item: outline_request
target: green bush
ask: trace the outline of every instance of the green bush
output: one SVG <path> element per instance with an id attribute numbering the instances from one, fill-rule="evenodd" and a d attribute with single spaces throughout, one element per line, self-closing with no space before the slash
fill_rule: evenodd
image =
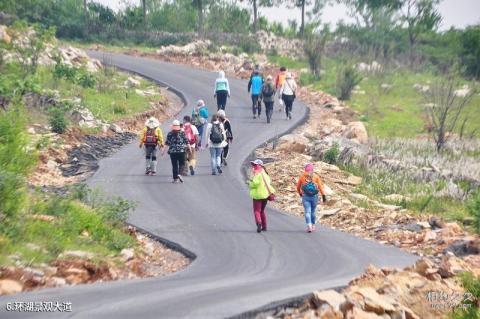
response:
<path id="1" fill-rule="evenodd" d="M 62 109 L 58 108 L 54 108 L 50 110 L 49 119 L 49 123 L 51 127 L 52 132 L 58 133 L 59 134 L 63 134 L 65 131 L 67 127 L 67 121 L 65 117 L 65 113 Z"/>
<path id="2" fill-rule="evenodd" d="M 455 319 L 480 319 L 480 310 L 478 307 L 480 300 L 480 277 L 477 277 L 472 274 L 467 272 L 460 275 L 460 279 L 465 290 L 462 301 L 460 301 L 460 306 L 465 306 L 465 308 L 461 307 L 454 311 L 452 318 Z"/>
<path id="3" fill-rule="evenodd" d="M 467 205 L 467 208 L 469 213 L 475 220 L 475 227 L 477 232 L 480 233 L 480 190 L 478 191 L 472 195 L 472 197 Z"/>
<path id="4" fill-rule="evenodd" d="M 341 100 L 349 100 L 354 87 L 360 83 L 362 79 L 360 75 L 352 65 L 349 65 L 344 68 L 339 70 L 339 72 L 337 76 L 336 91 L 337 98 Z"/>
<path id="5" fill-rule="evenodd" d="M 336 164 L 338 160 L 339 152 L 340 154 L 339 144 L 337 143 L 333 143 L 333 144 L 323 155 L 323 161 L 330 164 Z"/>
<path id="6" fill-rule="evenodd" d="M 97 81 L 96 77 L 92 74 L 87 72 L 80 72 L 76 79 L 76 82 L 84 88 L 94 88 L 96 85 Z"/>

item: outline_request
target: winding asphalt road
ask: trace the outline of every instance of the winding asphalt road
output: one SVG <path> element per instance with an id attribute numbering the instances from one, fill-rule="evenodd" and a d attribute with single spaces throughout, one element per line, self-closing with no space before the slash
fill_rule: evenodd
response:
<path id="1" fill-rule="evenodd" d="M 227 105 L 227 114 L 232 123 L 235 137 L 228 166 L 222 176 L 211 176 L 207 151 L 201 154 L 196 176 L 186 178 L 185 184 L 172 184 L 170 164 L 167 156 L 159 161 L 159 174 L 154 177 L 145 177 L 143 155 L 135 142 L 127 146 L 113 156 L 101 161 L 99 170 L 88 182 L 107 191 L 138 202 L 138 208 L 130 215 L 129 222 L 154 234 L 178 244 L 198 256 L 186 270 L 165 277 L 92 284 L 20 294 L 0 298 L 0 318 L 49 318 L 54 317 L 77 318 L 222 318 L 239 314 L 272 302 L 305 294 L 318 289 L 342 286 L 364 269 L 369 262 L 379 266 L 407 266 L 416 259 L 394 248 L 354 237 L 348 234 L 323 228 L 312 234 L 305 233 L 304 221 L 273 210 L 268 211 L 269 229 L 266 233 L 256 234 L 251 204 L 241 173 L 242 164 L 253 149 L 276 135 L 287 131 L 297 124 L 306 113 L 306 106 L 295 103 L 292 122 L 285 120 L 283 114 L 275 113 L 272 125 L 267 125 L 264 118 L 253 121 L 245 81 L 231 79 L 232 96 Z M 108 54 L 113 64 L 168 84 L 185 95 L 188 105 L 177 118 L 189 113 L 197 98 L 205 98 L 211 112 L 215 111 L 213 96 L 214 73 L 148 59 Z M 16 301 L 55 301 L 72 303 L 72 313 L 20 313 L 6 312 L 5 303 Z M 90 52 L 92 56 L 102 59 L 102 53 Z M 164 125 L 162 130 L 167 131 L 169 125 Z M 300 172 L 291 172 L 293 178 Z"/>

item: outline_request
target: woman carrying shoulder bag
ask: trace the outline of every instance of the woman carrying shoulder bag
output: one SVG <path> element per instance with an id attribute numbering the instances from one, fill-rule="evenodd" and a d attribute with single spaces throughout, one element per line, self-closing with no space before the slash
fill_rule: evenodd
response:
<path id="1" fill-rule="evenodd" d="M 255 220 L 257 227 L 257 232 L 266 231 L 267 229 L 267 221 L 265 211 L 266 206 L 269 200 L 272 201 L 275 199 L 275 189 L 271 185 L 271 180 L 268 174 L 265 169 L 262 161 L 258 159 L 250 162 L 252 166 L 252 173 L 253 175 L 249 183 L 250 192 L 250 196 L 253 200 L 253 208 Z"/>

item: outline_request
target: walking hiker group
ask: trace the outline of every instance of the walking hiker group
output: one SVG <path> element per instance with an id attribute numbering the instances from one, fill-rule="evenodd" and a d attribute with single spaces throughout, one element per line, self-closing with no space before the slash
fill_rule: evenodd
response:
<path id="1" fill-rule="evenodd" d="M 162 156 L 168 153 L 171 162 L 173 183 L 184 183 L 184 177 L 196 175 L 198 152 L 209 149 L 211 175 L 221 175 L 227 162 L 233 140 L 232 124 L 226 115 L 227 100 L 230 96 L 230 86 L 224 72 L 220 71 L 215 82 L 214 97 L 217 103 L 217 113 L 210 116 L 208 108 L 203 100 L 198 100 L 190 115 L 185 115 L 182 122 L 175 120 L 171 123 L 170 129 L 165 139 L 161 130 L 159 121 L 153 117 L 148 118 L 142 131 L 139 147 L 144 148 L 146 162 L 145 174 L 151 176 L 157 173 L 157 152 L 161 151 Z M 253 119 L 260 118 L 262 111 L 262 101 L 265 107 L 266 122 L 271 124 L 275 102 L 278 98 L 280 110 L 284 107 L 286 118 L 291 120 L 297 86 L 291 74 L 287 72 L 286 68 L 282 67 L 274 80 L 272 74 L 264 77 L 257 64 L 248 83 L 248 91 L 251 95 Z M 251 168 L 251 177 L 248 183 L 250 196 L 253 201 L 253 212 L 257 233 L 267 232 L 267 219 L 266 208 L 269 201 L 274 201 L 276 191 L 272 184 L 272 178 L 268 173 L 262 160 L 258 159 L 250 162 Z M 305 213 L 305 221 L 307 225 L 307 232 L 315 232 L 316 216 L 316 209 L 319 203 L 319 197 L 326 202 L 325 191 L 319 175 L 315 173 L 313 164 L 308 163 L 305 167 L 296 184 L 296 190 L 301 198 Z"/>

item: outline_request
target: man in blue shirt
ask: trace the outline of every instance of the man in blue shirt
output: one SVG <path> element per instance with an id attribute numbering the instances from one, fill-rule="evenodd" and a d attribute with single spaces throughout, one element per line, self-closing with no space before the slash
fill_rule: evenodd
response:
<path id="1" fill-rule="evenodd" d="M 260 98 L 262 90 L 263 84 L 263 79 L 260 74 L 258 70 L 255 70 L 253 75 L 250 80 L 248 84 L 248 92 L 251 93 L 252 103 L 253 118 L 255 119 L 257 116 L 260 117 L 261 111 L 261 100 Z"/>

